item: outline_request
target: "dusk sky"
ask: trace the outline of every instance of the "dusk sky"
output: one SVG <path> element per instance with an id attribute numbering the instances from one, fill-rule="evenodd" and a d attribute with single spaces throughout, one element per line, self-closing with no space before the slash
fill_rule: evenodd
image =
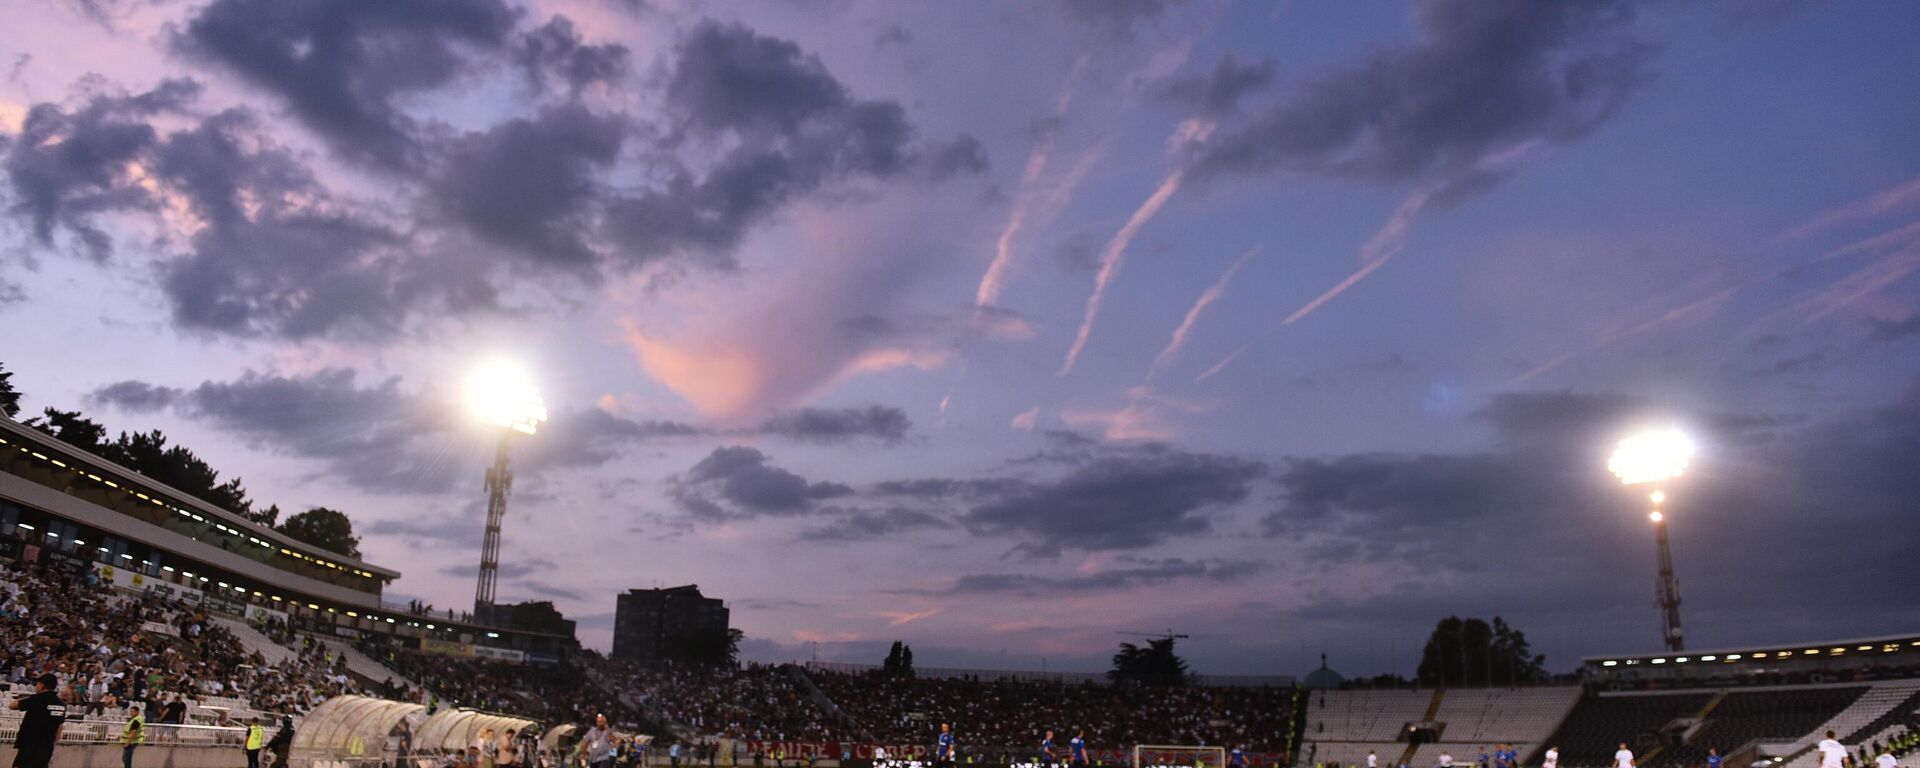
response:
<path id="1" fill-rule="evenodd" d="M 1428 630 L 1447 614 L 1506 617 L 1564 672 L 1585 655 L 1660 650 L 1646 497 L 1606 474 L 1612 443 L 1644 424 L 1682 424 L 1701 449 L 1669 506 L 1691 648 L 1912 633 L 1920 621 L 1920 123 L 1920 5 L 1912 2 L 1391 2 L 1151 0 L 699 3 L 659 0 L 15 0 L 0 41 L 0 353 L 27 410 L 77 407 L 115 430 L 160 429 L 286 511 L 324 504 L 352 515 L 368 560 L 403 571 L 388 599 L 471 606 L 491 439 L 456 403 L 468 368 L 504 356 L 534 370 L 554 418 L 518 445 L 499 590 L 504 599 L 552 599 L 604 650 L 618 590 L 692 583 L 729 602 L 750 659 L 878 662 L 897 638 L 926 666 L 1103 670 L 1123 632 L 1176 630 L 1195 670 L 1223 674 L 1304 674 L 1324 649 L 1343 673 L 1412 672 Z"/>

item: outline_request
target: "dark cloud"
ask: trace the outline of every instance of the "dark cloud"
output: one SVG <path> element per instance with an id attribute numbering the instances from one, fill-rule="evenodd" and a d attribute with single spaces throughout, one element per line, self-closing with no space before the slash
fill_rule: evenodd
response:
<path id="1" fill-rule="evenodd" d="M 402 99 L 446 87 L 472 68 L 473 52 L 494 53 L 505 48 L 520 14 L 500 0 L 424 0 L 402 3 L 366 0 L 214 0 L 174 35 L 173 44 L 178 51 L 226 68 L 250 84 L 281 97 L 295 117 L 327 141 L 339 157 L 387 170 L 414 169 L 424 160 L 417 121 L 403 111 Z"/>
<path id="2" fill-rule="evenodd" d="M 751 229 L 795 199 L 829 184 L 863 178 L 886 179 L 905 171 L 915 158 L 909 145 L 913 132 L 901 107 L 894 102 L 857 100 L 813 57 L 790 41 L 761 35 L 743 26 L 704 22 L 678 45 L 663 104 L 669 121 L 668 148 L 691 142 L 721 149 L 718 158 L 703 172 L 681 167 L 671 171 L 663 187 L 616 199 L 609 206 L 607 233 L 629 263 L 638 264 L 675 254 L 687 254 L 723 270 L 734 266 L 731 251 Z"/>
<path id="3" fill-rule="evenodd" d="M 1894 341 L 1920 335 L 1920 313 L 1916 313 L 1902 320 L 1883 320 L 1875 318 L 1869 318 L 1871 329 L 1870 338 L 1875 341 L 1882 342 Z"/>
<path id="4" fill-rule="evenodd" d="M 174 323 L 184 330 L 222 335 L 315 338 L 384 339 L 400 333 L 409 317 L 438 311 L 457 314 L 495 309 L 497 295 L 473 266 L 462 269 L 419 254 L 411 236 L 375 222 L 338 203 L 289 152 L 271 143 L 250 113 L 230 110 L 208 119 L 192 129 L 173 134 L 153 151 L 155 174 L 188 202 L 205 224 L 188 239 L 188 251 L 157 263 L 161 289 L 171 304 Z"/>
<path id="5" fill-rule="evenodd" d="M 927 511 L 902 507 L 895 507 L 882 510 L 849 510 L 838 519 L 826 525 L 803 532 L 800 536 L 801 540 L 823 542 L 840 542 L 863 541 L 884 538 L 922 529 L 948 529 L 954 525 L 944 517 Z"/>
<path id="6" fill-rule="evenodd" d="M 1159 97 L 1188 111 L 1214 118 L 1220 118 L 1236 114 L 1243 99 L 1253 93 L 1269 87 L 1275 79 L 1275 65 L 1271 59 L 1263 59 L 1243 65 L 1231 54 L 1227 54 L 1207 73 L 1172 78 L 1155 89 Z"/>
<path id="7" fill-rule="evenodd" d="M 251 205 L 270 217 L 297 210 L 290 197 L 317 194 L 318 186 L 309 170 L 288 152 L 266 143 L 254 113 L 236 108 L 216 114 L 192 128 L 171 134 L 152 152 L 154 172 L 181 194 L 210 228 L 230 229 L 255 220 L 247 211 Z"/>
<path id="8" fill-rule="evenodd" d="M 815 610 L 821 608 L 820 604 L 811 602 L 789 599 L 770 599 L 747 598 L 729 601 L 728 606 L 733 609 L 764 610 L 797 609 Z"/>
<path id="9" fill-rule="evenodd" d="M 989 478 L 979 479 L 922 478 L 918 479 L 876 482 L 868 491 L 872 495 L 886 497 L 899 497 L 923 500 L 959 499 L 965 500 L 989 498 L 1016 490 L 1020 487 L 1018 480 Z"/>
<path id="10" fill-rule="evenodd" d="M 447 143 L 445 162 L 430 188 L 431 205 L 447 218 L 506 250 L 512 259 L 589 274 L 597 270 L 600 258 L 587 239 L 595 223 L 595 209 L 601 196 L 594 176 L 617 160 L 627 130 L 623 117 L 598 115 L 575 103 L 544 110 L 533 118 L 510 119 L 481 132 L 468 134 Z"/>
<path id="11" fill-rule="evenodd" d="M 71 230 L 85 253 L 102 261 L 112 253 L 113 241 L 93 220 L 99 214 L 120 211 L 144 213 L 160 230 L 160 256 L 151 265 L 177 327 L 195 333 L 293 338 L 385 339 L 402 331 L 411 317 L 497 311 L 496 293 L 484 275 L 485 264 L 451 263 L 454 258 L 421 253 L 413 235 L 376 222 L 324 188 L 299 158 L 276 143 L 253 113 L 243 109 L 224 110 L 163 135 L 154 122 L 164 117 L 177 126 L 201 89 L 190 80 L 169 80 L 153 90 L 135 95 L 113 92 L 96 80 L 86 84 L 95 95 L 71 112 L 52 104 L 34 105 L 17 140 L 5 145 L 5 167 L 14 192 L 11 210 L 30 219 L 36 238 L 51 245 L 57 229 Z M 163 205 L 190 214 L 181 222 L 158 216 Z M 172 231 L 184 222 L 188 233 Z"/>
<path id="12" fill-rule="evenodd" d="M 531 559 L 519 559 L 498 564 L 497 578 L 504 580 L 515 580 L 539 573 L 547 572 L 557 568 L 557 564 L 549 560 L 535 558 Z M 446 576 L 464 578 L 477 578 L 478 563 L 469 563 L 448 566 L 440 569 L 439 573 Z"/>
<path id="13" fill-rule="evenodd" d="M 159 264 L 160 286 L 171 304 L 174 323 L 182 329 L 219 335 L 382 340 L 402 333 L 411 317 L 458 315 L 499 311 L 497 291 L 473 265 L 452 257 L 419 257 L 408 235 L 349 214 L 301 211 L 265 215 L 227 227 L 208 227 L 192 236 L 189 252 Z"/>
<path id="14" fill-rule="evenodd" d="M 1122 590 L 1163 584 L 1179 580 L 1234 581 L 1255 574 L 1263 568 L 1261 562 L 1248 560 L 1190 560 L 1171 558 L 1129 561 L 1125 566 L 1087 574 L 1059 577 L 1003 573 L 961 575 L 948 587 L 932 590 L 895 590 L 907 594 L 946 595 L 994 594 L 1009 593 L 1031 596 L 1076 592 Z"/>
<path id="15" fill-rule="evenodd" d="M 876 405 L 863 408 L 829 409 L 803 408 L 777 413 L 756 427 L 753 433 L 787 438 L 802 442 L 840 443 L 860 439 L 872 439 L 888 443 L 896 443 L 903 439 L 911 427 L 911 421 L 902 409 Z"/>
<path id="16" fill-rule="evenodd" d="M 470 547 L 478 543 L 483 535 L 484 508 L 476 503 L 470 506 L 463 515 L 417 515 L 399 519 L 375 519 L 356 526 L 364 536 L 389 536 L 462 548 Z"/>
<path id="17" fill-rule="evenodd" d="M 1018 550 L 1037 556 L 1057 554 L 1064 549 L 1101 550 L 1139 549 L 1211 529 L 1210 510 L 1244 501 L 1267 467 L 1259 462 L 1223 455 L 1186 452 L 1159 443 L 1106 451 L 1054 479 L 1019 483 L 1006 493 L 973 507 L 961 520 L 974 533 L 1011 535 L 1021 539 Z"/>
<path id="18" fill-rule="evenodd" d="M 183 111 L 198 97 L 201 87 L 189 79 L 166 80 L 150 91 L 135 94 L 113 91 L 96 78 L 82 82 L 93 94 L 71 111 L 51 103 L 36 104 L 27 112 L 19 135 L 0 145 L 5 151 L 4 164 L 12 190 L 11 212 L 28 217 L 35 237 L 43 244 L 52 245 L 56 231 L 64 228 L 76 237 L 83 253 L 102 262 L 113 254 L 113 239 L 93 221 L 98 214 L 150 208 L 156 203 L 148 191 L 136 184 L 129 167 L 146 156 L 159 141 L 159 134 L 148 122 L 156 115 Z"/>
<path id="19" fill-rule="evenodd" d="M 889 46 L 899 46 L 904 47 L 910 45 L 914 39 L 912 32 L 899 24 L 889 24 L 876 34 L 874 43 L 876 48 L 885 48 Z"/>
<path id="20" fill-rule="evenodd" d="M 1130 37 L 1138 26 L 1157 24 L 1168 8 L 1179 4 L 1180 0 L 1057 0 L 1057 5 L 1071 21 L 1091 26 L 1101 31 L 1121 37 Z"/>
<path id="21" fill-rule="evenodd" d="M 734 446 L 718 448 L 684 473 L 671 479 L 671 492 L 684 509 L 695 517 L 712 522 L 760 516 L 795 516 L 814 511 L 818 502 L 850 495 L 854 490 L 846 485 L 830 482 L 811 482 L 792 472 L 770 465 L 765 454 L 753 448 Z"/>
<path id="22" fill-rule="evenodd" d="M 557 586 L 539 580 L 524 580 L 508 586 L 521 590 L 538 598 L 557 599 L 579 601 L 585 598 L 577 591 Z"/>
<path id="23" fill-rule="evenodd" d="M 570 93 L 577 95 L 595 86 L 613 86 L 627 77 L 631 69 L 631 54 L 626 46 L 616 43 L 585 45 L 571 18 L 557 14 L 547 24 L 523 34 L 514 53 L 515 61 L 523 70 L 531 85 L 538 91 L 548 90 L 556 81 L 565 86 Z"/>
<path id="24" fill-rule="evenodd" d="M 1192 165 L 1196 176 L 1283 171 L 1376 181 L 1435 179 L 1446 183 L 1455 198 L 1492 184 L 1492 172 L 1481 166 L 1492 154 L 1533 141 L 1561 143 L 1578 139 L 1608 120 L 1649 78 L 1646 66 L 1650 48 L 1631 37 L 1632 8 L 1624 2 L 1596 0 L 1538 3 L 1523 0 L 1427 0 L 1416 5 L 1417 38 L 1410 43 L 1379 49 L 1358 62 L 1337 66 L 1304 78 L 1285 99 L 1226 129 L 1200 148 Z"/>
<path id="25" fill-rule="evenodd" d="M 371 387 L 359 387 L 353 369 L 325 369 L 306 376 L 287 376 L 249 372 L 230 382 L 208 381 L 184 393 L 177 406 L 182 415 L 204 422 L 238 437 L 256 447 L 324 462 L 330 472 L 363 489 L 392 492 L 433 492 L 447 489 L 464 472 L 438 461 L 452 427 L 452 414 L 401 390 L 399 377 L 390 377 Z"/>
<path id="26" fill-rule="evenodd" d="M 695 426 L 669 420 L 632 420 L 616 416 L 598 408 L 558 412 L 539 431 L 539 439 L 525 442 L 517 452 L 527 468 L 598 466 L 612 460 L 628 447 L 655 440 L 699 436 L 707 433 Z"/>
<path id="27" fill-rule="evenodd" d="M 941 181 L 958 176 L 982 174 L 988 170 L 989 163 L 984 146 L 971 135 L 962 135 L 944 144 L 930 148 L 925 161 L 926 174 L 934 181 Z"/>
<path id="28" fill-rule="evenodd" d="M 135 380 L 126 380 L 102 387 L 85 396 L 88 403 L 108 406 L 134 413 L 146 413 L 166 409 L 179 400 L 183 392 L 177 388 L 158 386 Z"/>

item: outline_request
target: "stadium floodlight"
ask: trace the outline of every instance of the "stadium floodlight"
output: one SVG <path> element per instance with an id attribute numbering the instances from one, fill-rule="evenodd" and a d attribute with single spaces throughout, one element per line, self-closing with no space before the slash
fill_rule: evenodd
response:
<path id="1" fill-rule="evenodd" d="M 1608 469 L 1623 485 L 1632 486 L 1664 483 L 1682 476 L 1695 452 L 1694 442 L 1678 428 L 1666 428 L 1639 433 L 1620 441 L 1608 462 Z M 1663 614 L 1663 639 L 1669 652 L 1684 651 L 1684 636 L 1679 613 L 1681 600 L 1671 555 L 1665 506 L 1668 499 L 1666 490 L 1656 487 L 1649 496 L 1652 508 L 1647 517 L 1654 527 L 1657 549 L 1658 571 L 1655 596 Z"/>
<path id="2" fill-rule="evenodd" d="M 512 475 L 509 466 L 510 442 L 515 434 L 532 435 L 548 417 L 547 409 L 531 376 L 525 368 L 509 361 L 496 360 L 482 364 L 471 372 L 466 381 L 465 392 L 467 405 L 478 420 L 499 430 L 494 463 L 485 475 L 485 488 L 488 494 L 488 511 L 477 583 L 474 613 L 476 620 L 489 621 L 497 577 L 501 527 L 512 483 Z"/>
<path id="3" fill-rule="evenodd" d="M 1638 485 L 1662 482 L 1679 477 L 1686 468 L 1694 453 L 1694 443 L 1679 429 L 1663 429 L 1638 434 L 1620 441 L 1608 462 L 1608 469 L 1625 485 Z"/>
<path id="4" fill-rule="evenodd" d="M 466 400 L 475 417 L 482 423 L 530 435 L 548 418 L 548 412 L 531 376 L 525 368 L 509 361 L 495 360 L 483 364 L 472 371 L 467 378 L 465 389 Z"/>

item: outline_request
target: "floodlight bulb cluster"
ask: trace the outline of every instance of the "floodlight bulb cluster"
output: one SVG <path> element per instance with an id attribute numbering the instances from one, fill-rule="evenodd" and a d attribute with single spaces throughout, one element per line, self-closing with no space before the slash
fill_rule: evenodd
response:
<path id="1" fill-rule="evenodd" d="M 1695 450 L 1694 444 L 1685 434 L 1676 429 L 1667 429 L 1638 434 L 1621 441 L 1609 461 L 1608 468 L 1623 484 L 1632 485 L 1661 482 L 1680 476 L 1687 466 Z"/>
<path id="2" fill-rule="evenodd" d="M 483 423 L 530 435 L 548 418 L 547 409 L 529 373 L 523 367 L 507 361 L 492 361 L 478 367 L 466 378 L 465 399 L 475 418 Z"/>

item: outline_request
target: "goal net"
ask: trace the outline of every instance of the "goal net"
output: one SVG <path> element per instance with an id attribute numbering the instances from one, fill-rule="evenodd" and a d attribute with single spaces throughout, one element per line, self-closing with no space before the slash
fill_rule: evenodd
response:
<path id="1" fill-rule="evenodd" d="M 1165 745 L 1135 745 L 1132 752 L 1132 768 L 1226 768 L 1226 751 L 1224 747 Z"/>

